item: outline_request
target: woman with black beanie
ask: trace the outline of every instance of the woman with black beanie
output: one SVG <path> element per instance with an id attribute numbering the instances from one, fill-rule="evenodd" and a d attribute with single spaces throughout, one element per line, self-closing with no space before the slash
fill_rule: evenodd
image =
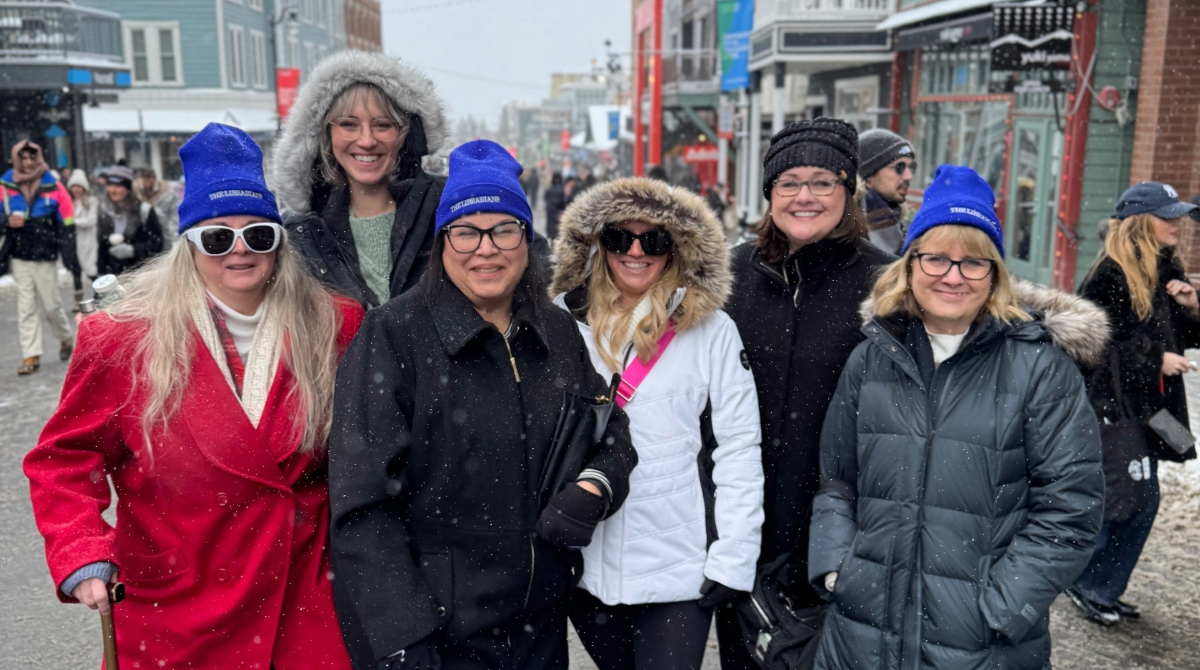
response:
<path id="1" fill-rule="evenodd" d="M 867 242 L 865 216 L 854 198 L 858 168 L 857 133 L 851 125 L 836 119 L 820 118 L 789 125 L 773 137 L 764 158 L 763 193 L 771 205 L 756 227 L 757 239 L 739 246 L 732 251 L 733 293 L 725 308 L 737 325 L 746 347 L 746 360 L 756 380 L 762 427 L 762 454 L 765 488 L 761 567 L 789 553 L 784 576 L 794 608 L 818 607 L 824 602 L 807 582 L 807 548 L 811 505 L 819 484 L 819 440 L 824 417 L 846 359 L 861 339 L 859 305 L 867 296 L 880 267 L 895 259 Z M 718 632 L 723 670 L 757 670 L 747 648 L 756 641 L 745 636 L 732 607 L 718 610 Z"/>

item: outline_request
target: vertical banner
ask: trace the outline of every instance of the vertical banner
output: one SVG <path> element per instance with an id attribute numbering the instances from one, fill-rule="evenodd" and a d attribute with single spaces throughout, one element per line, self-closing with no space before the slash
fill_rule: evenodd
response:
<path id="1" fill-rule="evenodd" d="M 563 130 L 561 133 L 561 149 L 565 151 L 569 150 L 570 148 L 571 133 L 570 130 Z"/>
<path id="2" fill-rule="evenodd" d="M 287 117 L 294 103 L 299 87 L 301 70 L 297 68 L 276 68 L 276 88 L 277 108 L 280 124 Z"/>
<path id="3" fill-rule="evenodd" d="M 718 109 L 718 126 L 717 131 L 719 139 L 732 140 L 734 137 L 734 109 L 732 103 L 723 99 L 720 103 Z"/>
<path id="4" fill-rule="evenodd" d="M 747 88 L 751 85 L 748 73 L 749 38 L 753 28 L 754 6 L 753 0 L 721 0 L 718 4 L 718 30 L 725 15 L 729 16 L 729 25 L 718 37 L 721 45 L 722 63 L 721 91 L 729 91 Z M 733 9 L 725 8 L 723 13 L 722 5 L 733 4 Z"/>
<path id="5" fill-rule="evenodd" d="M 608 112 L 608 140 L 617 140 L 619 136 L 620 122 L 620 111 L 618 110 Z"/>

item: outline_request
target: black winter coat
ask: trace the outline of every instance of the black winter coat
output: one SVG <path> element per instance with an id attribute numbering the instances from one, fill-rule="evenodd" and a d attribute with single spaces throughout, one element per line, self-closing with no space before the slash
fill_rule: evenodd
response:
<path id="1" fill-rule="evenodd" d="M 1107 256 L 1099 262 L 1080 287 L 1080 294 L 1100 306 L 1107 312 L 1112 325 L 1111 353 L 1103 362 L 1090 370 L 1087 379 L 1089 396 L 1097 415 L 1114 423 L 1125 418 L 1143 421 L 1164 408 L 1185 425 L 1190 425 L 1183 376 L 1162 376 L 1161 368 L 1165 351 L 1183 355 L 1184 349 L 1200 347 L 1200 318 L 1178 304 L 1166 293 L 1166 284 L 1172 280 L 1188 281 L 1179 260 L 1170 249 L 1164 249 L 1158 260 L 1158 281 L 1153 294 L 1151 317 L 1145 321 L 1138 321 L 1132 305 L 1128 283 L 1119 265 Z M 1196 458 L 1195 448 L 1181 457 L 1169 448 L 1154 451 L 1157 457 L 1177 461 Z M 1118 407 L 1114 378 L 1119 380 L 1124 409 Z"/>
<path id="2" fill-rule="evenodd" d="M 1050 662 L 1049 606 L 1086 566 L 1101 522 L 1104 490 L 1098 423 L 1085 395 L 1083 378 L 1072 359 L 1051 341 L 1050 326 L 1058 343 L 1060 318 L 1006 326 L 985 316 L 972 330 L 957 353 L 935 368 L 920 322 L 897 317 L 873 320 L 863 330 L 867 336 L 847 362 L 824 424 L 821 448 L 822 489 L 814 502 L 809 559 L 809 578 L 822 592 L 825 574 L 839 572 L 817 653 L 816 668 L 1041 670 Z M 1090 333 L 1086 325 L 1075 327 L 1075 333 Z"/>
<path id="3" fill-rule="evenodd" d="M 349 221 L 349 189 L 332 189 L 324 201 L 314 200 L 312 210 L 304 214 L 286 213 L 283 220 L 292 245 L 308 261 L 315 277 L 335 291 L 357 301 L 365 307 L 374 308 L 414 286 L 428 262 L 435 235 L 434 230 L 436 211 L 445 181 L 421 171 L 415 178 L 392 184 L 389 191 L 397 205 L 391 236 L 392 273 L 390 279 L 391 295 L 376 297 L 368 288 L 360 267 L 355 243 Z"/>
<path id="4" fill-rule="evenodd" d="M 782 553 L 793 552 L 796 574 L 794 595 L 800 607 L 811 607 L 824 602 L 805 582 L 809 523 L 812 500 L 819 486 L 819 444 L 821 427 L 844 362 L 861 339 L 859 305 L 868 294 L 880 267 L 895 259 L 866 242 L 848 243 L 826 241 L 800 248 L 782 266 L 765 263 L 754 244 L 742 244 L 731 252 L 735 286 L 725 309 L 739 327 L 757 386 L 762 430 L 762 455 L 765 478 L 764 522 L 760 565 L 773 561 Z"/>
<path id="5" fill-rule="evenodd" d="M 433 635 L 441 654 L 444 668 L 535 670 L 567 668 L 565 598 L 581 574 L 578 552 L 555 549 L 535 535 L 539 481 L 565 391 L 586 395 L 604 395 L 607 383 L 593 370 L 586 346 L 571 315 L 542 298 L 518 300 L 513 317 L 517 330 L 510 341 L 512 360 L 503 335 L 480 317 L 460 291 L 449 282 L 431 308 L 417 292 L 408 293 L 371 312 L 340 364 L 330 447 L 331 547 L 342 629 L 358 670 L 375 669 L 374 662 Z M 586 466 L 605 472 L 613 489 L 610 511 L 616 511 L 628 493 L 628 477 L 637 461 L 624 412 L 616 408 L 608 425 L 607 446 Z"/>

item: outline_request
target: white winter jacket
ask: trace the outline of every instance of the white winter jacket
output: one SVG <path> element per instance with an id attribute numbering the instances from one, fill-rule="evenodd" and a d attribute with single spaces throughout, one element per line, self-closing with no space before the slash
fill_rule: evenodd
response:
<path id="1" fill-rule="evenodd" d="M 760 452 L 761 435 L 756 389 L 737 328 L 725 312 L 716 310 L 695 326 L 677 334 L 624 409 L 629 417 L 632 440 L 640 460 L 630 479 L 630 494 L 618 512 L 598 525 L 590 545 L 583 549 L 584 571 L 580 585 L 607 605 L 661 603 L 698 599 L 705 577 L 738 590 L 751 591 L 755 577 L 763 519 L 763 476 Z M 701 416 L 711 403 L 711 428 L 717 446 L 711 454 L 715 499 L 706 500 L 699 459 L 702 449 Z M 578 321 L 597 371 L 607 378 L 613 374 L 597 353 L 591 327 Z M 706 504 L 712 505 L 716 534 L 710 546 L 706 521 Z M 567 310 L 563 294 L 554 303 Z"/>

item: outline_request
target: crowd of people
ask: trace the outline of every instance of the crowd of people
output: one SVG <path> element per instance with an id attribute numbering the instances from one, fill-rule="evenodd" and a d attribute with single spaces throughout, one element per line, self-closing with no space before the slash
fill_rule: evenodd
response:
<path id="1" fill-rule="evenodd" d="M 65 187 L 47 173 L 36 144 L 13 147 L 14 169 L 1 180 L 18 284 L 52 312 L 56 259 L 77 274 L 119 273 L 124 296 L 80 320 L 76 339 L 60 304 L 49 322 L 70 363 L 60 404 L 24 463 L 57 597 L 113 614 L 119 658 L 135 667 L 403 670 L 566 669 L 568 621 L 601 670 L 699 669 L 715 619 L 722 668 L 1049 668 L 1049 605 L 1065 590 L 1092 622 L 1110 625 L 1139 613 L 1121 597 L 1158 509 L 1157 460 L 1195 458 L 1148 427 L 1165 415 L 1187 429 L 1183 349 L 1200 344 L 1200 304 L 1173 251 L 1191 206 L 1165 184 L 1140 184 L 1122 194 L 1101 255 L 1077 296 L 1016 279 L 1005 266 L 1003 233 L 990 186 L 969 167 L 939 166 L 914 217 L 901 211 L 915 166 L 912 145 L 894 134 L 823 118 L 791 124 L 772 138 L 763 158 L 762 195 L 770 204 L 749 241 L 730 249 L 717 214 L 701 195 L 645 177 L 545 193 L 552 243 L 534 231 L 528 173 L 499 144 L 477 139 L 452 150 L 447 179 L 425 173 L 420 160 L 446 142 L 446 118 L 429 78 L 379 53 L 340 52 L 325 59 L 305 81 L 264 175 L 261 149 L 243 132 L 214 122 L 179 149 L 188 190 L 176 208 L 154 176 L 111 167 L 102 198 L 73 174 Z M 22 297 L 22 346 L 35 371 L 42 339 Z M 108 586 L 125 582 L 126 600 L 113 606 Z"/>

